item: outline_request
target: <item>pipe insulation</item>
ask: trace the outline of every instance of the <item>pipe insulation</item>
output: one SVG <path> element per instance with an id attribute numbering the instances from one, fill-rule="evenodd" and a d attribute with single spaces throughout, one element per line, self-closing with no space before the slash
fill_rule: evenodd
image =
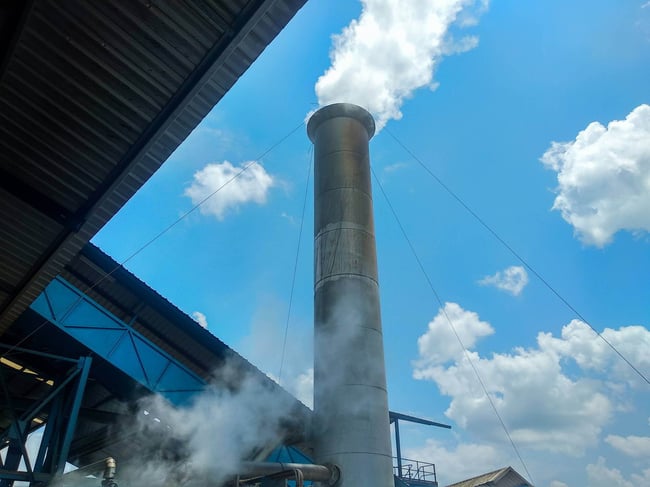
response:
<path id="1" fill-rule="evenodd" d="M 326 486 L 336 481 L 338 477 L 338 469 L 333 466 L 307 464 L 268 462 L 241 462 L 239 477 L 243 479 L 250 478 L 264 477 L 280 473 L 289 472 L 300 471 L 304 480 L 324 482 Z"/>
<path id="2" fill-rule="evenodd" d="M 393 481 L 388 408 L 380 308 L 369 155 L 369 141 L 374 134 L 375 124 L 371 115 L 363 108 L 350 104 L 335 104 L 324 107 L 313 114 L 308 123 L 307 132 L 314 145 L 315 242 L 314 311 L 314 442 L 316 463 L 338 465 L 341 471 L 340 486 L 355 487 L 366 485 L 376 487 L 393 487 Z"/>

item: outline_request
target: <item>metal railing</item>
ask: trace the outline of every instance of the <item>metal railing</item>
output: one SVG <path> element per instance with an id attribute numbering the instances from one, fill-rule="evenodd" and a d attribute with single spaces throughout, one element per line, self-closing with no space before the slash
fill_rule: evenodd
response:
<path id="1" fill-rule="evenodd" d="M 437 483 L 435 464 L 410 459 L 393 457 L 393 465 L 394 475 L 404 479 L 416 480 L 423 482 Z"/>

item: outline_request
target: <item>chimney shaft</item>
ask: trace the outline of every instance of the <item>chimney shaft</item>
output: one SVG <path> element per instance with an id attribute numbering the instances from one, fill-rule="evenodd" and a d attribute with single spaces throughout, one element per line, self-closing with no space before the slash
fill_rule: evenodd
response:
<path id="1" fill-rule="evenodd" d="M 375 129 L 374 119 L 366 110 L 352 104 L 335 104 L 320 109 L 310 118 L 307 129 L 314 146 L 315 190 L 315 275 L 314 279 L 315 327 L 314 433 L 316 460 L 319 464 L 330 463 L 340 466 L 341 471 L 340 487 L 372 486 L 377 487 L 393 487 L 393 481 L 387 396 L 381 323 L 368 146 Z"/>

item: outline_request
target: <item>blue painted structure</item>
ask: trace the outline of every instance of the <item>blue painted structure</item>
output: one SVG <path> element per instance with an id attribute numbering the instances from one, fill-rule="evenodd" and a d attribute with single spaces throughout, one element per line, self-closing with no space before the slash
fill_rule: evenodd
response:
<path id="1" fill-rule="evenodd" d="M 31 309 L 129 377 L 150 391 L 161 395 L 177 406 L 187 405 L 195 395 L 203 391 L 208 382 L 194 373 L 131 326 L 102 306 L 62 277 L 58 276 L 45 289 L 30 306 Z M 280 446 L 270 454 L 267 461 L 277 461 L 285 463 L 313 463 L 311 459 L 292 447 Z"/>
<path id="2" fill-rule="evenodd" d="M 97 355 L 107 360 L 114 366 L 151 391 L 160 394 L 176 406 L 187 404 L 195 394 L 203 390 L 206 384 L 202 378 L 192 372 L 135 330 L 60 276 L 52 281 L 29 307 L 77 340 Z"/>
<path id="3" fill-rule="evenodd" d="M 405 485 L 405 486 L 420 487 L 424 486 L 437 487 L 437 479 L 434 463 L 420 462 L 415 460 L 405 459 L 401 457 L 401 441 L 400 436 L 399 421 L 402 420 L 414 423 L 451 429 L 450 425 L 445 424 L 391 411 L 389 411 L 389 422 L 394 424 L 395 440 L 397 457 L 395 457 L 394 473 L 396 486 Z"/>
<path id="4" fill-rule="evenodd" d="M 205 380 L 190 370 L 132 327 L 130 323 L 123 321 L 59 275 L 45 289 L 29 307 L 34 311 L 98 356 L 150 391 L 161 395 L 177 406 L 187 405 L 196 394 L 201 392 L 207 384 Z M 435 468 L 432 464 L 425 464 L 433 468 L 432 472 L 422 470 L 419 465 L 413 469 L 411 464 L 404 465 L 399 457 L 395 480 L 395 486 L 424 487 L 436 487 Z M 293 447 L 280 446 L 269 455 L 266 461 L 286 463 L 313 463 L 312 459 Z M 446 428 L 450 426 L 392 412 L 389 419 L 395 423 L 398 449 L 400 445 L 398 419 Z"/>
<path id="5" fill-rule="evenodd" d="M 77 360 L 28 350 L 16 346 L 2 347 L 19 354 L 36 354 L 70 364 L 70 368 L 49 384 L 51 388 L 46 395 L 39 400 L 33 401 L 24 411 L 14 407 L 14 398 L 9 390 L 9 379 L 5 376 L 10 370 L 0 368 L 0 387 L 3 399 L 2 407 L 11 410 L 12 423 L 0 433 L 0 445 L 7 451 L 3 462 L 0 458 L 0 487 L 12 487 L 15 481 L 28 481 L 31 485 L 47 485 L 54 477 L 62 474 L 67 460 L 92 362 L 92 357 L 81 357 Z M 26 445 L 27 437 L 35 428 L 35 421 L 43 412 L 47 413 L 47 422 L 42 434 L 42 439 L 35 458 L 30 458 Z M 26 372 L 21 368 L 17 374 L 27 374 L 35 376 L 37 380 L 45 381 L 33 371 Z M 22 463 L 24 470 L 19 470 Z M 14 362 L 8 361 L 14 365 L 19 365 Z"/>

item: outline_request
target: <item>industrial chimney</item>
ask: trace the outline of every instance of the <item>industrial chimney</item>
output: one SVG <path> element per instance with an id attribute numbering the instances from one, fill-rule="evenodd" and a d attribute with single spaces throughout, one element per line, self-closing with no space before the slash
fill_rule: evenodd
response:
<path id="1" fill-rule="evenodd" d="M 337 485 L 345 487 L 393 487 L 393 479 L 388 409 L 378 283 L 369 159 L 369 140 L 374 135 L 375 124 L 371 115 L 363 108 L 350 104 L 333 104 L 317 111 L 309 120 L 307 129 L 309 137 L 314 144 L 315 176 L 315 274 L 314 278 L 315 328 L 314 429 L 315 459 L 319 464 L 330 463 L 340 467 L 341 477 Z"/>

